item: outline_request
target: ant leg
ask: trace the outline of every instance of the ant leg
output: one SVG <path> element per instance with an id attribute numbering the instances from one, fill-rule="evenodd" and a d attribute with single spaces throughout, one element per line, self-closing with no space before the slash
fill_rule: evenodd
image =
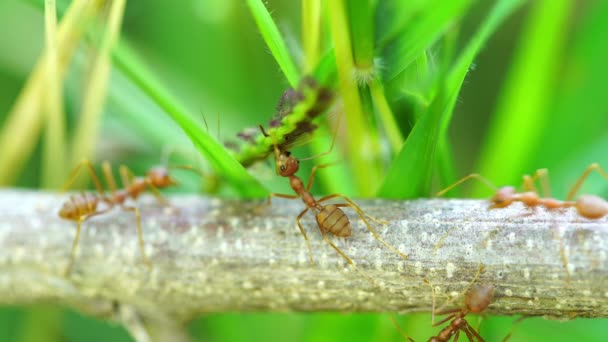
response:
<path id="1" fill-rule="evenodd" d="M 296 221 L 301 233 L 303 236 L 306 242 L 309 253 L 310 261 L 313 266 L 315 264 L 311 247 L 306 233 L 301 223 L 301 218 L 308 212 L 309 208 L 307 208 L 304 210 L 297 216 Z"/>
<path id="2" fill-rule="evenodd" d="M 110 189 L 112 193 L 116 193 L 117 187 L 115 179 L 113 175 L 110 163 L 108 161 L 104 161 L 101 166 L 102 166 L 102 172 L 104 176 L 106 182 Z"/>
<path id="3" fill-rule="evenodd" d="M 402 258 L 407 259 L 408 255 L 403 253 L 398 250 L 393 246 L 380 237 L 377 233 L 371 226 L 369 223 L 360 212 L 356 211 L 359 216 L 364 222 L 366 225 L 368 229 L 374 236 L 377 239 L 394 252 L 400 255 Z M 353 208 L 353 206 L 349 203 L 345 203 L 343 204 L 335 204 L 336 207 L 349 207 Z M 356 206 L 354 209 L 357 210 Z"/>
<path id="4" fill-rule="evenodd" d="M 312 168 L 307 187 L 306 188 L 309 193 L 314 180 L 314 178 L 315 174 L 318 169 L 329 167 L 337 164 L 339 162 L 331 162 L 333 163 L 328 163 L 324 164 L 316 165 Z"/>
<path id="5" fill-rule="evenodd" d="M 542 193 L 541 192 L 542 196 L 547 197 L 551 197 L 551 192 L 548 175 L 548 169 L 545 168 L 536 170 L 532 176 L 526 175 L 522 176 L 523 183 L 523 187 L 525 191 L 531 191 L 537 193 L 538 192 L 534 183 L 538 180 L 540 181 Z"/>
<path id="6" fill-rule="evenodd" d="M 514 321 L 512 324 L 512 326 L 510 332 L 504 337 L 503 342 L 508 342 L 512 335 L 516 326 L 517 325 L 519 324 L 525 319 L 532 317 L 533 316 L 522 316 Z"/>
<path id="7" fill-rule="evenodd" d="M 462 292 L 466 295 L 467 292 L 470 288 L 477 280 L 481 274 L 485 271 L 485 266 L 482 264 L 480 264 L 478 270 L 473 278 Z M 452 303 L 459 295 L 447 300 L 438 310 L 437 314 L 444 314 L 454 312 L 461 311 L 460 309 L 456 309 L 444 310 L 442 309 L 444 308 Z"/>
<path id="8" fill-rule="evenodd" d="M 321 233 L 324 240 L 327 243 L 335 250 L 347 261 L 349 265 L 355 269 L 359 274 L 365 278 L 374 286 L 380 287 L 379 286 L 374 280 L 359 269 L 353 261 L 328 238 L 326 233 L 320 228 Z M 319 221 L 317 216 L 317 223 L 319 227 L 321 227 L 321 223 Z"/>
<path id="9" fill-rule="evenodd" d="M 300 197 L 298 195 L 284 194 L 274 193 L 270 193 L 268 197 L 267 196 L 266 204 L 264 205 L 268 206 L 271 205 L 271 198 L 273 197 L 289 199 L 296 199 Z"/>
<path id="10" fill-rule="evenodd" d="M 555 229 L 554 230 L 554 236 L 558 239 L 560 246 L 560 257 L 563 265 L 566 272 L 566 282 L 569 287 L 571 280 L 571 276 L 569 268 L 569 260 L 565 250 L 564 240 L 561 236 L 558 228 L 557 228 Z"/>
<path id="11" fill-rule="evenodd" d="M 77 222 L 77 228 L 75 237 L 72 244 L 71 252 L 69 261 L 67 266 L 64 272 L 64 275 L 67 276 L 71 273 L 71 271 L 75 258 L 76 248 L 77 248 L 80 236 L 82 222 L 87 219 L 87 215 L 79 217 L 79 218 Z"/>
<path id="12" fill-rule="evenodd" d="M 299 160 L 308 160 L 315 159 L 329 154 L 333 151 L 333 147 L 334 149 L 336 139 L 341 117 L 338 117 L 338 121 L 336 126 L 337 126 L 332 139 L 332 142 L 329 149 L 326 151 L 316 155 L 309 157 L 301 159 Z"/>
<path id="13" fill-rule="evenodd" d="M 86 167 L 97 190 L 100 195 L 104 196 L 104 191 L 98 176 L 89 160 L 85 159 L 80 162 L 73 170 L 70 175 L 67 182 L 64 185 L 61 192 L 65 192 L 73 184 L 80 172 L 80 171 L 84 165 Z"/>
<path id="14" fill-rule="evenodd" d="M 390 319 L 393 325 L 404 339 L 406 339 L 411 342 L 416 342 L 406 334 L 405 333 L 401 328 L 396 320 L 395 321 L 394 315 L 390 314 Z"/>
<path id="15" fill-rule="evenodd" d="M 477 179 L 490 188 L 496 192 L 497 188 L 494 184 L 484 177 L 477 173 L 473 173 L 468 175 L 464 177 L 435 194 L 434 197 L 438 197 L 442 196 L 456 187 L 467 181 L 471 179 Z"/>
<path id="16" fill-rule="evenodd" d="M 340 197 L 348 203 L 340 204 L 335 205 L 338 207 L 349 207 L 353 208 L 358 215 L 363 221 L 368 229 L 373 235 L 379 241 L 394 252 L 401 256 L 402 258 L 406 259 L 408 258 L 407 254 L 402 253 L 393 246 L 380 237 L 376 231 L 369 223 L 364 217 L 367 216 L 374 221 L 381 224 L 386 223 L 378 220 L 371 216 L 366 213 L 360 208 L 351 200 L 347 197 L 343 195 L 339 194 L 334 194 L 323 197 L 317 201 L 320 203 L 336 197 Z"/>
<path id="17" fill-rule="evenodd" d="M 577 192 L 591 172 L 595 170 L 604 178 L 608 181 L 608 173 L 604 170 L 596 163 L 592 163 L 583 173 L 569 192 L 566 198 L 566 201 L 571 201 L 574 197 Z"/>
<path id="18" fill-rule="evenodd" d="M 454 313 L 452 313 L 440 321 L 432 324 L 433 327 L 438 326 L 444 323 L 453 319 L 454 318 L 456 314 Z M 459 312 L 462 310 L 460 309 L 451 309 L 446 311 L 440 312 L 438 312 L 436 313 L 440 315 L 445 314 L 451 312 Z"/>
<path id="19" fill-rule="evenodd" d="M 75 237 L 73 241 L 71 250 L 70 259 L 64 273 L 65 276 L 68 276 L 71 272 L 72 267 L 75 260 L 76 254 L 76 250 L 79 243 L 80 235 L 81 231 L 82 223 L 91 217 L 103 214 L 109 211 L 112 207 L 108 207 L 108 208 L 100 211 L 85 215 L 79 217 L 77 221 L 77 228 Z"/>
<path id="20" fill-rule="evenodd" d="M 453 342 L 457 342 L 459 338 L 460 333 L 460 329 L 457 329 L 456 333 L 455 333 Z M 470 341 L 472 341 L 471 339 Z"/>
<path id="21" fill-rule="evenodd" d="M 469 323 L 465 321 L 465 325 L 462 329 L 465 333 L 470 341 L 474 341 L 475 337 L 478 341 L 483 342 L 485 341 L 476 330 L 472 328 Z"/>
<path id="22" fill-rule="evenodd" d="M 364 211 L 349 198 L 344 195 L 340 194 L 331 194 L 333 195 L 329 195 L 325 196 L 318 200 L 318 202 L 323 202 L 328 200 L 334 198 L 338 197 L 341 198 L 349 204 L 344 206 L 349 206 L 354 209 L 356 210 L 360 217 L 363 215 L 367 216 L 370 219 L 375 222 L 379 224 L 384 225 L 388 224 L 388 222 L 383 220 L 378 219 L 368 214 Z"/>
<path id="23" fill-rule="evenodd" d="M 141 226 L 141 217 L 140 213 L 139 208 L 130 206 L 124 206 L 123 204 L 122 208 L 123 210 L 130 211 L 134 212 L 136 218 L 136 222 L 137 226 L 136 227 L 138 236 L 140 251 L 143 259 L 147 266 L 150 268 L 152 265 L 149 259 L 146 254 L 145 250 L 145 246 L 143 238 L 143 234 Z"/>

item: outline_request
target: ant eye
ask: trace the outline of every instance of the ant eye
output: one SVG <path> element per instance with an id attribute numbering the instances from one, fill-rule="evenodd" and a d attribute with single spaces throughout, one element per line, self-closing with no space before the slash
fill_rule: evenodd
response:
<path id="1" fill-rule="evenodd" d="M 286 151 L 285 154 L 287 157 L 291 156 L 291 152 L 290 151 Z"/>
<path id="2" fill-rule="evenodd" d="M 281 165 L 280 168 L 281 171 L 285 171 L 286 170 L 286 166 L 285 165 Z"/>

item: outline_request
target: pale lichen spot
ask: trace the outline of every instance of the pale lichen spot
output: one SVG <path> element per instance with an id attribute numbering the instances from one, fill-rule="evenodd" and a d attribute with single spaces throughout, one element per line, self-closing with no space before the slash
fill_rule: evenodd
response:
<path id="1" fill-rule="evenodd" d="M 243 280 L 242 287 L 243 289 L 248 290 L 252 289 L 254 286 L 255 285 L 251 282 L 247 280 L 245 280 L 244 282 Z"/>
<path id="2" fill-rule="evenodd" d="M 526 246 L 528 250 L 532 250 L 536 247 L 535 246 L 534 240 L 530 239 L 527 239 L 526 242 Z"/>
<path id="3" fill-rule="evenodd" d="M 243 244 L 241 239 L 239 238 L 238 237 L 235 241 L 235 248 L 237 251 L 241 251 L 243 248 Z"/>
<path id="4" fill-rule="evenodd" d="M 324 269 L 326 269 L 328 266 L 328 257 L 326 253 L 323 253 L 319 261 L 320 266 Z"/>
<path id="5" fill-rule="evenodd" d="M 523 275 L 526 280 L 529 280 L 530 278 L 530 269 L 526 267 L 527 268 L 523 268 Z"/>
<path id="6" fill-rule="evenodd" d="M 324 291 L 322 293 L 321 291 L 320 297 L 322 300 L 326 300 L 330 298 L 330 296 L 328 292 Z"/>
<path id="7" fill-rule="evenodd" d="M 429 222 L 430 221 L 433 219 L 433 215 L 431 213 L 427 213 L 423 215 L 422 220 L 423 221 Z"/>
<path id="8" fill-rule="evenodd" d="M 218 239 L 222 239 L 224 236 L 224 229 L 221 225 L 220 228 L 219 226 L 216 232 L 216 238 Z"/>
<path id="9" fill-rule="evenodd" d="M 604 296 L 608 298 L 608 291 L 606 291 L 605 293 L 604 291 Z"/>
<path id="10" fill-rule="evenodd" d="M 511 297 L 513 294 L 512 290 L 510 289 L 505 289 L 505 291 L 504 292 L 507 297 Z"/>
<path id="11" fill-rule="evenodd" d="M 259 225 L 258 227 L 257 225 L 253 227 L 252 231 L 254 234 L 258 234 L 260 231 Z"/>
<path id="12" fill-rule="evenodd" d="M 268 263 L 271 267 L 272 266 L 276 264 L 276 260 L 274 258 L 270 258 L 268 261 Z"/>
<path id="13" fill-rule="evenodd" d="M 533 306 L 534 304 L 535 303 L 531 300 L 530 300 L 526 303 L 530 306 Z"/>
<path id="14" fill-rule="evenodd" d="M 558 310 L 562 309 L 562 305 L 558 303 L 558 304 L 555 305 L 555 308 Z"/>
<path id="15" fill-rule="evenodd" d="M 528 290 L 527 289 L 524 293 L 525 298 L 526 297 L 530 297 L 532 296 L 530 291 Z"/>
<path id="16" fill-rule="evenodd" d="M 232 227 L 237 227 L 239 224 L 240 220 L 238 218 L 234 217 L 232 218 L 230 218 L 229 222 Z"/>
<path id="17" fill-rule="evenodd" d="M 374 263 L 376 270 L 381 271 L 382 271 L 383 262 L 381 258 L 377 258 Z"/>
<path id="18" fill-rule="evenodd" d="M 400 224 L 403 229 L 408 229 L 409 223 L 409 221 L 405 219 L 404 219 L 400 221 Z"/>
<path id="19" fill-rule="evenodd" d="M 358 300 L 361 301 L 366 300 L 370 295 L 370 293 L 369 292 L 363 291 L 359 290 L 361 291 L 357 291 L 356 295 Z"/>
<path id="20" fill-rule="evenodd" d="M 591 295 L 591 291 L 587 289 L 585 290 L 583 290 L 582 293 L 585 297 L 589 297 Z"/>
<path id="21" fill-rule="evenodd" d="M 228 249 L 228 246 L 226 242 L 221 242 L 219 246 L 219 248 L 222 253 L 226 253 Z"/>
<path id="22" fill-rule="evenodd" d="M 322 289 L 326 288 L 325 287 L 325 281 L 321 280 L 317 282 L 317 288 Z"/>
<path id="23" fill-rule="evenodd" d="M 401 261 L 397 263 L 397 268 L 398 272 L 403 272 L 405 268 L 405 261 Z"/>
<path id="24" fill-rule="evenodd" d="M 265 230 L 267 231 L 271 231 L 272 229 L 272 222 L 270 220 L 266 220 L 265 223 Z"/>
<path id="25" fill-rule="evenodd" d="M 552 280 L 557 280 L 559 278 L 559 274 L 557 273 L 553 273 L 551 276 Z"/>
<path id="26" fill-rule="evenodd" d="M 508 239 L 512 242 L 516 241 L 515 240 L 516 234 L 513 232 L 512 232 L 508 234 Z"/>
<path id="27" fill-rule="evenodd" d="M 568 263 L 567 267 L 569 274 L 573 275 L 576 269 L 576 266 L 571 263 Z"/>
<path id="28" fill-rule="evenodd" d="M 293 300 L 295 301 L 299 301 L 301 297 L 299 292 L 293 291 L 292 291 L 290 295 Z"/>
<path id="29" fill-rule="evenodd" d="M 456 272 L 456 267 L 454 263 L 448 262 L 446 265 L 446 274 L 447 278 L 452 278 L 454 275 L 455 270 Z"/>
<path id="30" fill-rule="evenodd" d="M 486 250 L 492 250 L 493 244 L 493 240 L 491 239 L 487 239 L 486 242 Z"/>
<path id="31" fill-rule="evenodd" d="M 418 261 L 414 263 L 415 272 L 417 275 L 421 275 L 423 271 L 423 266 L 421 262 L 419 261 Z"/>

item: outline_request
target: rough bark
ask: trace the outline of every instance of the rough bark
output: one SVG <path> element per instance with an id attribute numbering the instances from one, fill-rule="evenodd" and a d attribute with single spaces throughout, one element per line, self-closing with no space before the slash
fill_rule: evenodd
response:
<path id="1" fill-rule="evenodd" d="M 496 286 L 495 300 L 485 312 L 503 315 L 520 314 L 566 317 L 608 317 L 608 266 L 607 261 L 608 219 L 590 220 L 579 217 L 573 209 L 562 211 L 531 210 L 518 205 L 503 209 L 487 210 L 487 201 L 441 199 L 406 201 L 368 200 L 357 201 L 369 214 L 387 221 L 387 225 L 372 224 L 383 238 L 410 257 L 405 260 L 377 241 L 352 209 L 344 208 L 353 225 L 353 235 L 348 238 L 331 238 L 357 265 L 359 272 L 348 265 L 322 238 L 312 214 L 308 213 L 302 221 L 313 249 L 316 264 L 311 267 L 305 242 L 295 223 L 295 217 L 303 208 L 302 201 L 276 200 L 270 207 L 260 209 L 261 201 L 233 201 L 194 196 L 168 197 L 173 208 L 163 208 L 150 196 L 136 201 L 141 213 L 146 250 L 152 261 L 150 270 L 142 261 L 138 247 L 134 213 L 118 208 L 84 222 L 77 259 L 70 277 L 63 276 L 77 223 L 58 218 L 57 211 L 68 195 L 3 189 L 0 193 L 0 304 L 55 303 L 74 307 L 85 312 L 101 316 L 116 314 L 116 306 L 132 308 L 143 317 L 184 322 L 202 313 L 245 311 L 285 312 L 291 311 L 398 312 L 430 311 L 432 290 L 421 279 L 426 278 L 435 286 L 438 304 L 455 295 L 454 305 L 461 303 L 462 293 L 483 263 L 485 267 L 477 282 Z"/>

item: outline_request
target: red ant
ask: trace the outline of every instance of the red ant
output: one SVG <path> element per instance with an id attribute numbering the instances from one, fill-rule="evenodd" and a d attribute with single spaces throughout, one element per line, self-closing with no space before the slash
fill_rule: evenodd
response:
<path id="1" fill-rule="evenodd" d="M 464 308 L 458 308 L 438 311 L 440 312 L 435 313 L 435 297 L 434 288 L 426 278 L 425 282 L 430 285 L 433 291 L 432 323 L 434 319 L 435 314 L 443 315 L 450 314 L 440 321 L 432 324 L 433 328 L 451 320 L 449 325 L 442 329 L 436 336 L 433 336 L 427 341 L 432 342 L 447 342 L 454 337 L 454 342 L 458 341 L 461 331 L 465 333 L 469 341 L 475 340 L 482 342 L 486 341 L 473 328 L 464 317 L 471 312 L 477 314 L 483 312 L 492 303 L 495 289 L 493 285 L 480 285 L 472 286 L 480 274 L 484 270 L 482 265 L 473 280 L 465 291 L 465 295 Z M 405 334 L 401 329 L 392 315 L 391 320 L 402 336 L 411 342 L 415 341 Z"/>
<path id="2" fill-rule="evenodd" d="M 590 173 L 595 170 L 608 180 L 608 174 L 596 163 L 592 163 L 583 173 L 568 193 L 565 201 L 552 198 L 549 194 L 548 173 L 547 169 L 540 169 L 535 172 L 533 176 L 525 175 L 523 177 L 524 192 L 518 193 L 514 187 L 510 186 L 506 186 L 498 188 L 489 181 L 478 174 L 471 174 L 463 178 L 436 194 L 436 196 L 441 196 L 455 187 L 470 179 L 477 179 L 497 191 L 492 198 L 490 208 L 503 208 L 508 206 L 515 202 L 521 202 L 527 207 L 533 208 L 538 206 L 542 206 L 549 210 L 575 207 L 580 216 L 590 219 L 598 219 L 608 215 L 608 202 L 602 198 L 594 195 L 585 194 L 580 196 L 576 201 L 572 200 Z M 537 179 L 541 181 L 544 194 L 550 197 L 540 197 L 534 183 Z"/>
<path id="3" fill-rule="evenodd" d="M 274 143 L 274 148 L 276 171 L 278 175 L 289 178 L 290 186 L 297 195 L 271 193 L 267 200 L 266 205 L 270 205 L 271 197 L 277 197 L 291 199 L 301 198 L 306 207 L 296 218 L 296 222 L 306 242 L 308 248 L 311 264 L 315 265 L 311 247 L 305 231 L 301 223 L 301 218 L 310 210 L 314 211 L 317 224 L 324 240 L 344 258 L 350 265 L 355 266 L 352 260 L 345 254 L 332 242 L 327 238 L 327 232 L 340 237 L 349 237 L 352 233 L 352 229 L 351 224 L 348 218 L 341 208 L 346 207 L 353 208 L 357 214 L 363 221 L 374 237 L 390 249 L 401 256 L 405 259 L 408 255 L 402 253 L 387 242 L 383 240 L 364 217 L 366 216 L 375 222 L 382 224 L 385 223 L 367 214 L 349 198 L 341 194 L 336 194 L 328 195 L 316 200 L 310 192 L 313 182 L 315 173 L 319 169 L 334 165 L 332 164 L 324 164 L 314 166 L 311 172 L 307 186 L 305 188 L 301 179 L 295 175 L 299 168 L 299 160 L 292 156 L 290 152 L 282 150 Z M 322 205 L 321 203 L 337 197 L 342 198 L 346 203 Z M 305 160 L 316 158 L 331 153 L 334 146 L 336 136 L 335 134 L 329 150 L 316 156 L 304 159 Z M 261 125 L 260 128 L 265 137 L 269 136 Z"/>
<path id="4" fill-rule="evenodd" d="M 177 168 L 198 171 L 190 166 L 183 165 L 167 167 L 159 166 L 150 169 L 144 177 L 137 177 L 124 165 L 120 166 L 119 171 L 124 189 L 117 189 L 116 182 L 112 173 L 110 163 L 106 161 L 102 163 L 102 172 L 111 192 L 110 196 L 107 196 L 101 185 L 99 178 L 89 160 L 83 160 L 72 172 L 63 189 L 67 190 L 73 183 L 84 165 L 89 173 L 97 190 L 97 194 L 84 193 L 73 195 L 64 203 L 59 212 L 59 217 L 77 222 L 77 230 L 72 246 L 70 260 L 65 272 L 67 276 L 70 272 L 73 264 L 83 222 L 92 217 L 106 213 L 116 205 L 120 205 L 123 210 L 134 212 L 136 218 L 137 230 L 141 254 L 144 261 L 150 267 L 150 262 L 145 252 L 143 236 L 141 227 L 140 212 L 137 207 L 125 205 L 125 201 L 129 198 L 135 200 L 149 187 L 159 202 L 165 206 L 170 206 L 157 189 L 176 185 L 179 183 L 172 178 L 167 171 L 171 168 Z M 100 203 L 106 205 L 102 209 L 98 208 Z"/>

